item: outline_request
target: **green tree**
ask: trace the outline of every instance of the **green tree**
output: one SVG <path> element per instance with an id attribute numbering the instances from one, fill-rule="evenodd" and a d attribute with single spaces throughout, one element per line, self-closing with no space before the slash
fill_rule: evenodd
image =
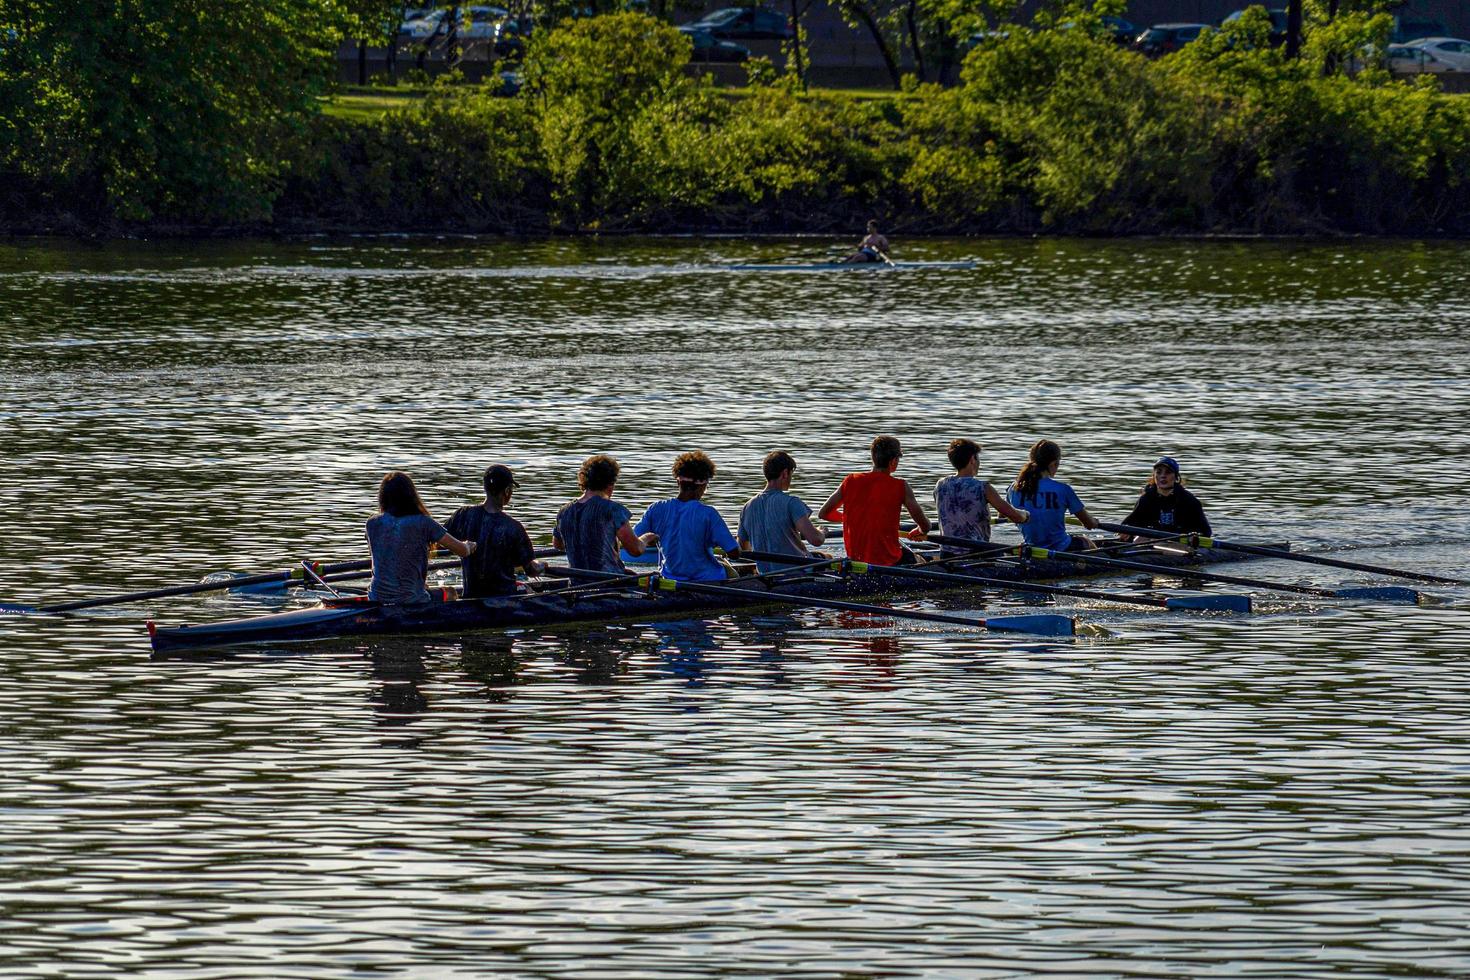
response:
<path id="1" fill-rule="evenodd" d="M 0 113 L 7 121 L 0 143 L 0 168 L 68 196 L 71 207 L 88 211 L 96 221 L 160 218 L 221 221 L 264 218 L 280 182 L 283 141 L 316 111 L 316 97 L 328 84 L 347 17 L 336 0 L 117 0 L 102 4 L 80 0 L 6 0 L 4 17 L 17 35 L 0 56 Z"/>

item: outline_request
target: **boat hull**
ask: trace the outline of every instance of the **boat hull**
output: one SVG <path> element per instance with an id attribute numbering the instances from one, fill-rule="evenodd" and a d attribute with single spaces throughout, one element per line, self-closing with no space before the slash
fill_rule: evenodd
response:
<path id="1" fill-rule="evenodd" d="M 765 582 L 754 580 L 727 584 L 751 591 L 748 601 L 691 592 L 654 592 L 627 590 L 604 593 L 543 594 L 407 606 L 386 606 L 368 603 L 326 604 L 269 615 L 202 625 L 148 626 L 155 653 L 241 644 L 301 642 L 335 637 L 468 632 L 626 619 L 677 618 L 715 611 L 771 605 Z M 867 573 L 780 581 L 775 588 L 787 595 L 834 599 L 902 599 L 935 592 L 977 591 L 976 585 L 913 579 L 887 574 L 874 565 Z M 1075 564 L 1058 560 L 987 562 L 968 567 L 973 574 L 1003 580 L 1022 590 L 1028 581 L 1081 577 Z M 1141 547 L 1137 553 L 1151 564 L 1168 567 L 1236 562 L 1254 559 L 1251 555 L 1219 549 L 1202 549 L 1192 556 L 1156 547 Z M 1275 543 L 1269 547 L 1285 549 L 1290 545 Z"/>

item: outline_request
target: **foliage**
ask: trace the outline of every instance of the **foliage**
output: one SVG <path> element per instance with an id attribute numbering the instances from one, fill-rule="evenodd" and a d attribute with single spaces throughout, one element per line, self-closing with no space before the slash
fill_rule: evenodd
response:
<path id="1" fill-rule="evenodd" d="M 324 87 L 346 15 L 334 2 L 297 3 L 292 0 L 118 0 L 104 4 L 67 0 L 7 0 L 2 17 L 17 33 L 0 60 L 0 114 L 8 123 L 0 143 L 0 170 L 92 215 L 92 221 L 161 219 L 230 220 L 267 215 L 279 186 L 281 147 L 315 111 L 315 97 Z"/>

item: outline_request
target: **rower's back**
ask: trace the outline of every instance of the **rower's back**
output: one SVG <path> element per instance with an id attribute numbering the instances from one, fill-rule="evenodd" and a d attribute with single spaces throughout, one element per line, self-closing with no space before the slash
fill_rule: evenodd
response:
<path id="1" fill-rule="evenodd" d="M 848 558 L 878 565 L 892 566 L 900 564 L 904 554 L 898 540 L 900 515 L 905 499 L 907 483 L 886 471 L 874 470 L 869 472 L 849 474 L 841 485 L 844 545 Z"/>

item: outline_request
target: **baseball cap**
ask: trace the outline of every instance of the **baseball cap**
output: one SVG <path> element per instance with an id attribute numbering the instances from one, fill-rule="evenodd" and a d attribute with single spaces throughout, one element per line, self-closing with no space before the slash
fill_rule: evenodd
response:
<path id="1" fill-rule="evenodd" d="M 1179 466 L 1176 460 L 1169 456 L 1161 456 L 1154 465 L 1155 469 L 1161 466 L 1167 467 L 1177 475 L 1180 471 Z"/>
<path id="2" fill-rule="evenodd" d="M 509 487 L 519 487 L 519 483 L 515 480 L 512 470 L 504 464 L 493 464 L 485 470 L 484 481 L 485 488 L 488 493 L 498 493 Z"/>

